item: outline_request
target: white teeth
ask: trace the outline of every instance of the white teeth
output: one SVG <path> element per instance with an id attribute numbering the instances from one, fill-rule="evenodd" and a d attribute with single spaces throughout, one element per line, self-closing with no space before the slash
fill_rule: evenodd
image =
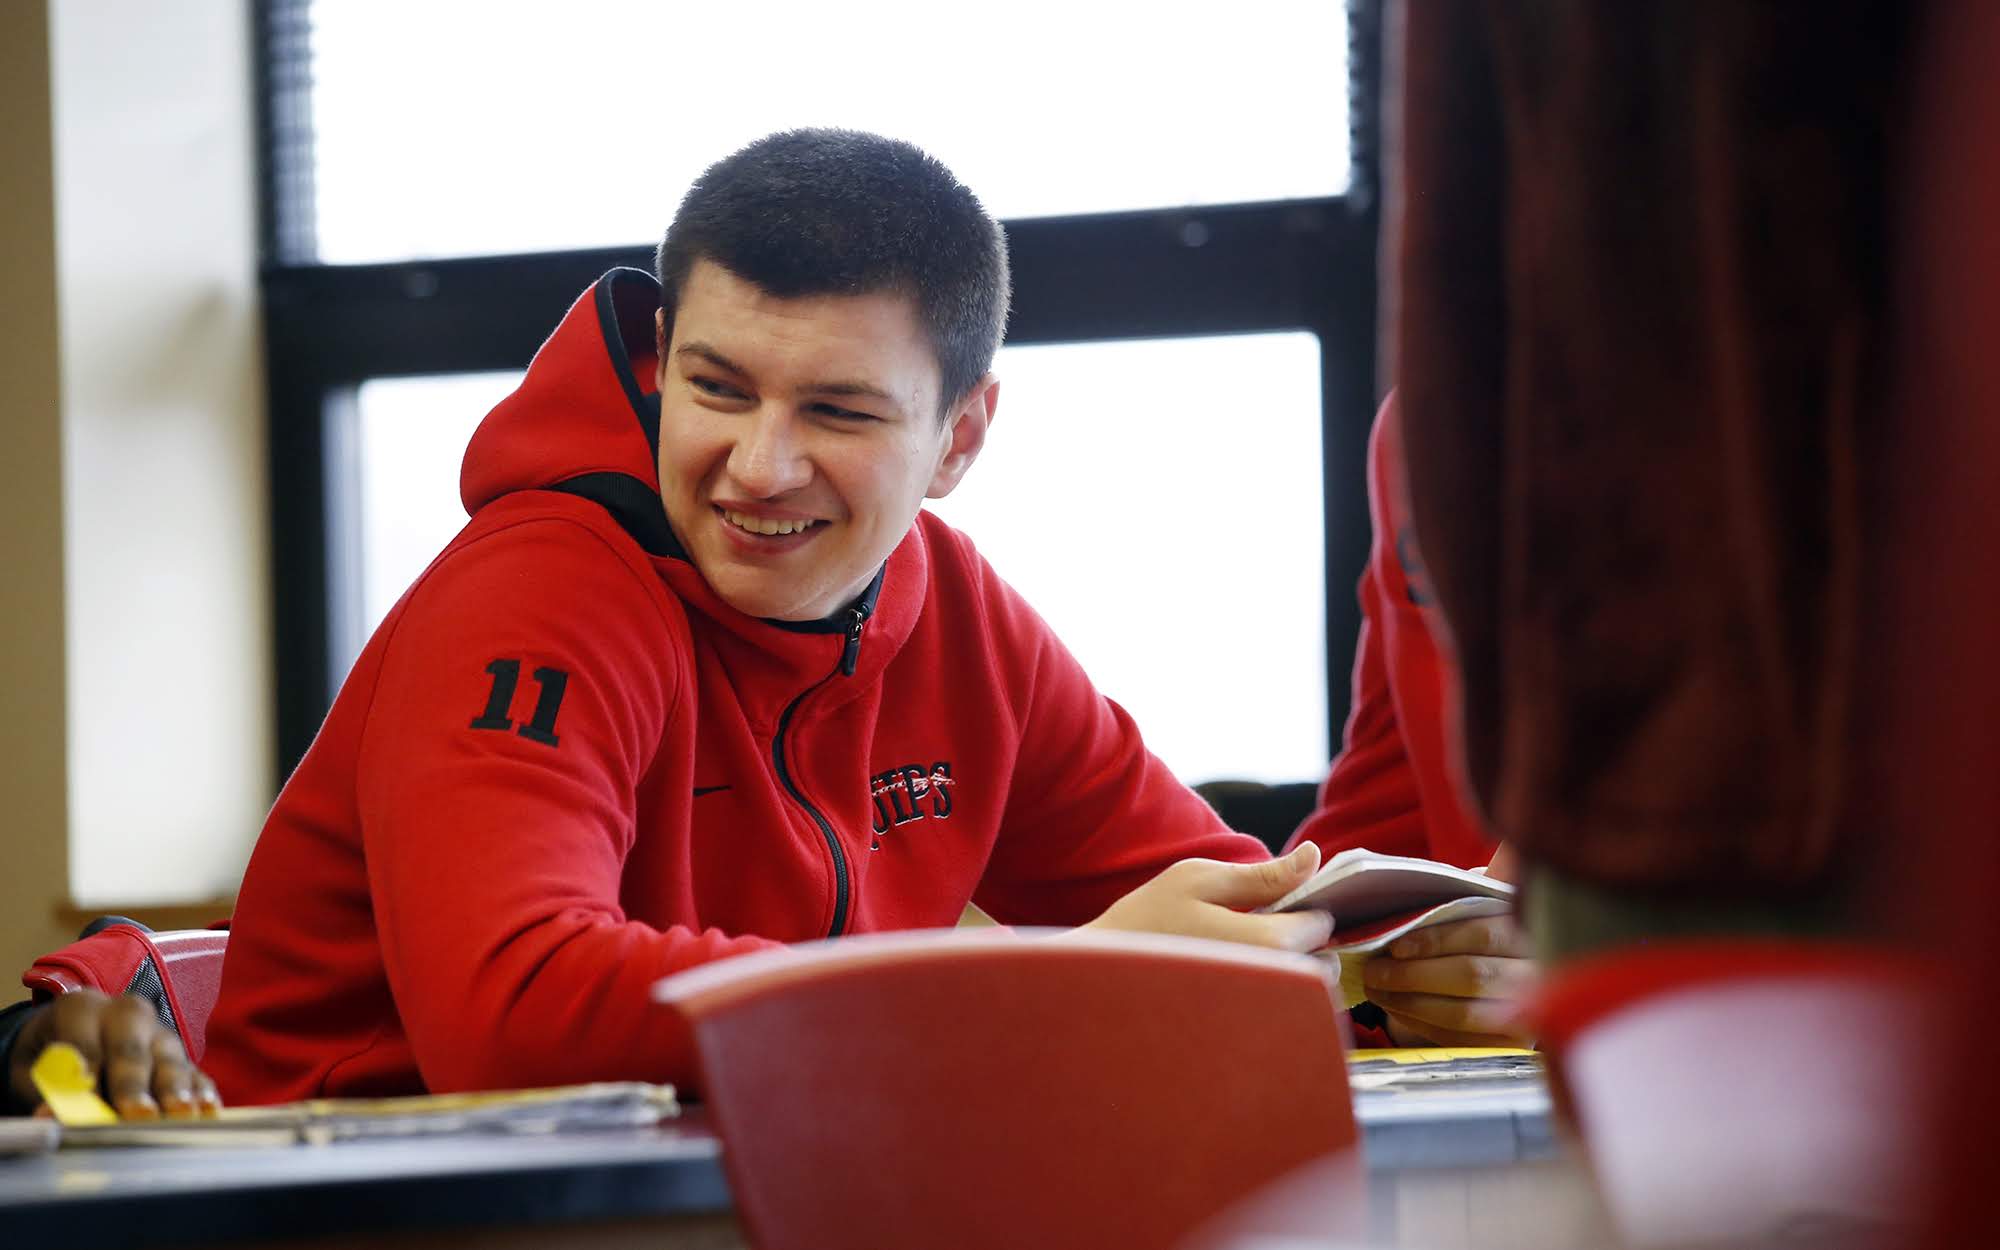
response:
<path id="1" fill-rule="evenodd" d="M 720 512 L 728 522 L 741 529 L 767 536 L 777 536 L 803 532 L 817 522 L 806 520 L 779 520 L 755 517 L 724 509 Z"/>

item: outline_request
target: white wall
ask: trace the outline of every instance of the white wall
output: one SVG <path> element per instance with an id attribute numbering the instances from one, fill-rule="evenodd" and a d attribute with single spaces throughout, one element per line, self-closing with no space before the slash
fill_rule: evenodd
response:
<path id="1" fill-rule="evenodd" d="M 0 275 L 0 378 L 0 430 L 5 436 L 0 458 L 0 675 L 0 782 L 5 782 L 5 809 L 0 814 L 0 976 L 9 980 L 36 955 L 51 948 L 64 935 L 54 913 L 65 889 L 66 843 L 63 532 L 59 347 L 51 309 L 56 300 L 46 13 L 42 3 L 0 3 Z"/>
<path id="2" fill-rule="evenodd" d="M 49 4 L 61 356 L 68 718 L 69 891 L 83 905 L 204 900 L 232 894 L 272 793 L 272 699 L 266 482 L 255 276 L 256 227 L 249 5 L 240 0 L 108 1 Z"/>

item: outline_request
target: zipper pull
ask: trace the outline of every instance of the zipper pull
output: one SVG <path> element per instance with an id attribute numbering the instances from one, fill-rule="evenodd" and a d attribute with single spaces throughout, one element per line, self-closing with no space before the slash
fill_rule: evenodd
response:
<path id="1" fill-rule="evenodd" d="M 840 671 L 843 676 L 853 676 L 857 669 L 859 648 L 864 625 L 869 615 L 869 605 L 858 605 L 849 609 L 851 620 L 845 636 L 845 642 L 840 663 Z"/>

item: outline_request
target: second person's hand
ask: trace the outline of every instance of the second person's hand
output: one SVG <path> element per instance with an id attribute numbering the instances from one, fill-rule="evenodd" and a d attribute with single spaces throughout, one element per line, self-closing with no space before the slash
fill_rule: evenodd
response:
<path id="1" fill-rule="evenodd" d="M 1363 967 L 1362 978 L 1369 999 L 1386 1012 L 1390 1037 L 1401 1045 L 1490 1046 L 1512 1047 L 1530 1044 L 1531 1034 L 1523 1011 L 1535 983 L 1536 970 L 1529 944 L 1511 915 L 1503 915 L 1438 924 L 1403 936 Z"/>
<path id="2" fill-rule="evenodd" d="M 1255 909 L 1274 903 L 1313 875 L 1320 865 L 1317 845 L 1307 842 L 1285 857 L 1256 863 L 1240 864 L 1204 859 L 1187 859 L 1171 865 L 1148 882 L 1131 891 L 1085 927 L 1090 928 L 1166 933 L 1223 940 L 1280 950 L 1310 952 L 1328 943 L 1334 920 L 1324 911 L 1304 911 L 1267 915 L 1255 914 Z"/>
<path id="3" fill-rule="evenodd" d="M 11 1103 L 28 1109 L 41 1101 L 29 1075 L 33 1062 L 47 1046 L 61 1042 L 76 1047 L 90 1071 L 99 1075 L 101 1092 L 123 1119 L 185 1118 L 215 1115 L 221 1106 L 213 1081 L 189 1061 L 175 1033 L 160 1024 L 150 1002 L 135 996 L 113 997 L 86 988 L 65 994 L 34 1010 L 16 1037 L 7 1075 Z"/>

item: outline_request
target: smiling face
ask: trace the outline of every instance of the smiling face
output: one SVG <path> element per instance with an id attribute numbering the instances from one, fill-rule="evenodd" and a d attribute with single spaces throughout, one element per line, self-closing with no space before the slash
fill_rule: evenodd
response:
<path id="1" fill-rule="evenodd" d="M 985 377 L 939 421 L 939 367 L 909 298 L 889 292 L 778 298 L 707 259 L 693 265 L 679 295 L 669 342 L 661 314 L 659 476 L 668 522 L 706 581 L 732 607 L 756 617 L 802 622 L 829 616 L 858 596 L 913 524 L 923 499 L 947 495 L 977 456 L 997 398 L 997 384 Z"/>

